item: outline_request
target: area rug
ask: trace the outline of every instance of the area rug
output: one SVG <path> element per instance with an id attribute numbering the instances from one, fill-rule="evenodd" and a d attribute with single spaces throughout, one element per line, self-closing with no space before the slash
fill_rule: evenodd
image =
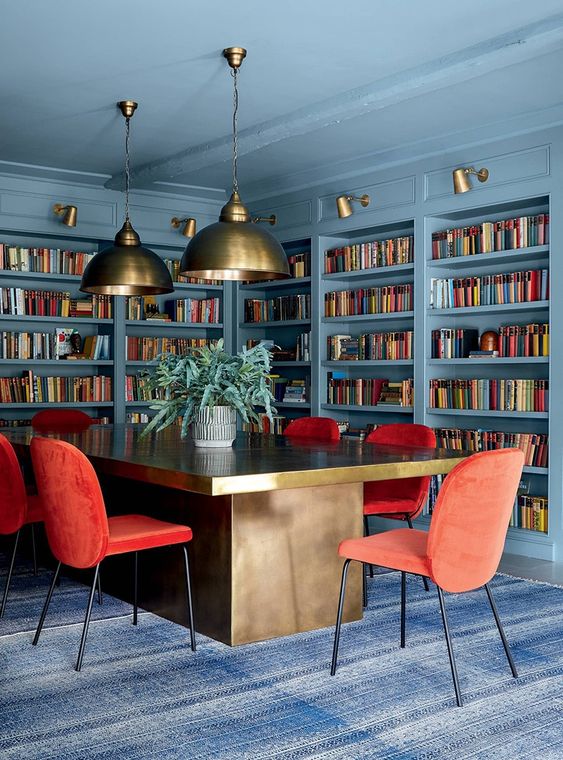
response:
<path id="1" fill-rule="evenodd" d="M 4 620 L 0 620 L 0 756 L 3 760 L 47 758 L 222 758 L 230 760 L 241 758 L 377 758 L 384 760 L 473 758 L 483 760 L 526 758 L 563 759 L 563 588 L 498 575 L 493 584 L 497 603 L 521 676 L 513 680 L 483 591 L 446 597 L 465 706 L 456 708 L 435 588 L 426 594 L 419 579 L 408 579 L 407 649 L 399 649 L 399 574 L 391 573 L 368 579 L 369 607 L 363 621 L 343 626 L 337 676 L 329 677 L 332 628 L 232 649 L 199 635 L 197 653 L 190 652 L 186 630 L 146 612 L 140 615 L 138 628 L 131 625 L 130 607 L 107 596 L 102 608 L 95 604 L 83 672 L 73 671 L 87 591 L 85 587 L 65 579 L 57 591 L 40 645 L 31 647 L 32 634 L 50 578 L 45 571 L 36 578 L 20 568 Z"/>

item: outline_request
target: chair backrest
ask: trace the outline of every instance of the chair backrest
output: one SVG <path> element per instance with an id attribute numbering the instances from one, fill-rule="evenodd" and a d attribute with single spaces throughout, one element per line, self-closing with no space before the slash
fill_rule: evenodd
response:
<path id="1" fill-rule="evenodd" d="M 0 535 L 7 535 L 17 532 L 25 522 L 27 507 L 27 500 L 24 480 L 16 454 L 10 442 L 4 435 L 0 434 Z"/>
<path id="2" fill-rule="evenodd" d="M 34 437 L 31 442 L 31 454 L 38 490 L 44 504 L 45 526 L 50 549 L 57 560 L 66 565 L 77 568 L 88 568 L 97 564 L 106 556 L 109 534 L 108 522 L 103 497 L 97 476 L 91 464 L 84 454 L 69 443 L 48 438 Z"/>
<path id="3" fill-rule="evenodd" d="M 81 410 L 73 409 L 47 409 L 37 413 L 32 417 L 31 424 L 34 429 L 41 432 L 78 432 L 88 429 L 94 420 Z"/>
<path id="4" fill-rule="evenodd" d="M 331 442 L 340 440 L 340 432 L 337 423 L 332 418 L 318 417 L 303 417 L 291 421 L 284 430 L 284 436 L 292 438 L 304 438 L 324 442 Z"/>
<path id="5" fill-rule="evenodd" d="M 364 497 L 367 502 L 384 501 L 390 498 L 402 498 L 412 500 L 417 504 L 416 510 L 410 517 L 416 517 L 423 507 L 428 494 L 430 483 L 430 476 L 367 482 L 364 486 Z M 425 425 L 417 424 L 397 423 L 379 426 L 366 437 L 365 443 L 435 448 L 437 443 L 434 431 Z"/>
<path id="6" fill-rule="evenodd" d="M 446 591 L 461 592 L 477 588 L 488 582 L 497 570 L 503 549 L 507 530 L 524 463 L 524 453 L 518 449 L 503 449 L 477 453 L 457 465 L 446 478 L 440 490 L 433 514 L 428 540 L 427 550 L 434 580 Z"/>

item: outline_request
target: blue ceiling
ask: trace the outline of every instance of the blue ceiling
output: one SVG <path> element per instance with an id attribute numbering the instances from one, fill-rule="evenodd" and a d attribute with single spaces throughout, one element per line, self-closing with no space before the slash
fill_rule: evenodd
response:
<path id="1" fill-rule="evenodd" d="M 264 187 L 278 178 L 367 155 L 373 164 L 402 147 L 415 151 L 418 144 L 529 113 L 557 108 L 563 101 L 563 20 L 561 0 L 459 0 L 455 3 L 438 0 L 358 0 L 350 4 L 288 0 L 276 4 L 251 0 L 231 4 L 220 0 L 204 5 L 177 0 L 99 0 L 95 2 L 21 0 L 3 5 L 0 27 L 0 46 L 3 76 L 0 81 L 0 170 L 10 170 L 10 163 L 52 167 L 77 173 L 86 181 L 105 182 L 122 170 L 123 124 L 114 102 L 131 97 L 141 104 L 131 127 L 136 186 L 182 189 L 178 184 L 225 189 L 230 183 L 229 140 L 232 82 L 220 50 L 227 45 L 245 45 L 249 52 L 240 75 L 241 181 L 251 188 Z"/>

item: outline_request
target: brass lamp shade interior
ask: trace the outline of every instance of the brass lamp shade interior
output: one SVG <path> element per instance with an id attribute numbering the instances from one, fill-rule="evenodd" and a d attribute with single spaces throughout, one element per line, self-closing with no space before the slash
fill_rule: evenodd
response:
<path id="1" fill-rule="evenodd" d="M 61 222 L 69 227 L 76 227 L 77 221 L 77 207 L 73 205 L 54 204 L 53 210 L 55 214 L 62 217 Z"/>
<path id="2" fill-rule="evenodd" d="M 343 218 L 349 217 L 353 214 L 352 201 L 359 202 L 362 207 L 366 207 L 370 204 L 370 199 L 369 195 L 365 194 L 359 197 L 351 195 L 342 195 L 337 197 L 336 201 L 338 217 Z"/>
<path id="3" fill-rule="evenodd" d="M 127 219 L 115 238 L 114 245 L 96 254 L 88 264 L 82 278 L 80 291 L 104 295 L 139 295 L 162 294 L 172 292 L 174 289 L 170 273 L 163 261 L 155 252 L 141 246 L 139 237 Z"/>
<path id="4" fill-rule="evenodd" d="M 247 210 L 240 200 L 238 193 L 233 193 L 229 201 L 222 209 L 219 221 L 202 229 L 188 244 L 181 261 L 180 270 L 181 274 L 207 279 L 236 280 L 263 280 L 284 279 L 290 276 L 289 266 L 286 253 L 278 241 L 262 228 L 253 223 Z"/>
<path id="5" fill-rule="evenodd" d="M 473 175 L 482 183 L 487 181 L 489 177 L 489 171 L 485 168 L 483 168 L 478 171 L 471 167 L 461 167 L 454 170 L 452 174 L 455 194 L 460 194 L 470 191 L 472 187 L 470 176 Z"/>

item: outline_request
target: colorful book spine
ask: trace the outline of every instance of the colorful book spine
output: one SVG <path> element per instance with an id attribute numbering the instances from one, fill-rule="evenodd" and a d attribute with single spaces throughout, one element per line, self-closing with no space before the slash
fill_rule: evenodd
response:
<path id="1" fill-rule="evenodd" d="M 549 356 L 549 323 L 533 323 L 524 325 L 508 325 L 499 327 L 499 356 L 504 357 L 538 357 Z"/>
<path id="2" fill-rule="evenodd" d="M 404 236 L 397 238 L 382 240 L 370 241 L 336 248 L 325 251 L 325 273 L 349 272 L 409 263 L 413 262 L 414 245 L 412 236 Z"/>
<path id="3" fill-rule="evenodd" d="M 548 533 L 548 498 L 543 496 L 519 495 L 515 504 L 511 518 L 510 525 L 516 527 L 538 532 Z"/>
<path id="4" fill-rule="evenodd" d="M 216 341 L 200 338 L 179 338 L 157 337 L 141 337 L 127 336 L 126 343 L 128 361 L 151 361 L 155 360 L 162 354 L 168 354 L 185 355 L 191 353 L 195 350 L 201 348 L 214 344 Z"/>
<path id="5" fill-rule="evenodd" d="M 548 412 L 548 380 L 523 379 L 432 379 L 430 383 L 430 391 L 429 404 L 430 408 L 531 412 Z"/>
<path id="6" fill-rule="evenodd" d="M 212 323 L 216 324 L 220 322 L 220 298 L 198 299 L 186 298 L 166 301 L 164 305 L 165 311 L 174 322 L 195 323 Z"/>
<path id="7" fill-rule="evenodd" d="M 310 294 L 296 294 L 267 299 L 245 299 L 244 314 L 244 322 L 251 323 L 293 320 L 307 320 L 311 318 L 311 303 Z"/>
<path id="8" fill-rule="evenodd" d="M 492 430 L 449 428 L 435 428 L 437 446 L 444 449 L 474 452 L 487 451 L 508 448 L 518 448 L 522 450 L 525 456 L 525 465 L 534 467 L 547 468 L 548 464 L 548 434 L 521 432 L 509 432 Z"/>
<path id="9" fill-rule="evenodd" d="M 484 306 L 521 303 L 548 300 L 549 296 L 549 270 L 541 269 L 465 278 L 431 278 L 430 307 L 436 309 Z"/>
<path id="10" fill-rule="evenodd" d="M 84 270 L 95 254 L 83 252 L 58 249 L 52 249 L 44 247 L 31 247 L 15 246 L 0 242 L 0 269 L 5 270 L 25 272 L 67 274 L 79 276 L 83 274 Z"/>
<path id="11" fill-rule="evenodd" d="M 525 216 L 458 228 L 447 229 L 432 234 L 432 259 L 438 259 L 483 254 L 501 251 L 547 245 L 549 241 L 549 215 L 544 213 L 532 216 Z"/>
<path id="12" fill-rule="evenodd" d="M 333 335 L 327 337 L 327 356 L 330 361 L 377 360 L 408 360 L 413 358 L 413 331 L 393 331 L 395 332 L 373 333 L 361 334 L 355 338 L 349 335 Z"/>
<path id="13" fill-rule="evenodd" d="M 288 255 L 288 260 L 290 272 L 293 278 L 309 277 L 311 275 L 310 262 L 310 252 L 304 252 L 302 253 Z"/>
<path id="14" fill-rule="evenodd" d="M 69 403 L 92 402 L 106 402 L 112 400 L 112 382 L 110 377 L 104 376 L 56 377 L 52 376 L 42 377 L 37 376 L 30 370 L 23 373 L 23 377 L 0 377 L 0 403 L 35 403 L 50 402 Z"/>
<path id="15" fill-rule="evenodd" d="M 432 331 L 431 335 L 432 351 L 432 358 L 446 359 L 459 358 L 466 358 L 472 350 L 478 349 L 479 345 L 479 334 L 477 329 L 470 329 L 440 328 Z"/>
<path id="16" fill-rule="evenodd" d="M 325 306 L 325 317 L 336 317 L 411 311 L 413 307 L 413 285 L 409 284 L 378 287 L 363 288 L 356 290 L 333 291 L 326 293 L 324 298 Z"/>
<path id="17" fill-rule="evenodd" d="M 174 282 L 194 284 L 205 285 L 222 285 L 222 281 L 212 279 L 208 280 L 200 278 L 191 277 L 180 274 L 180 259 L 169 259 L 165 258 L 163 261 L 168 269 Z"/>

